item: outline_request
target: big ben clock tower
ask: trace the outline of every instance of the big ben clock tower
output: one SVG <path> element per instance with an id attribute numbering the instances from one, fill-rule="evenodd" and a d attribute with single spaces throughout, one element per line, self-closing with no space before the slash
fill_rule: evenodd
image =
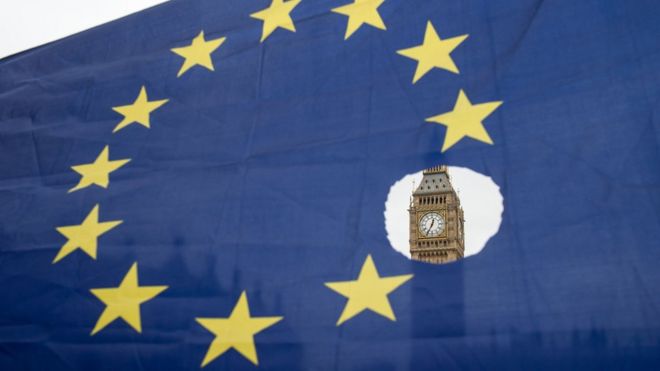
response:
<path id="1" fill-rule="evenodd" d="M 422 181 L 413 193 L 409 210 L 410 220 L 410 250 L 412 259 L 432 263 L 448 263 L 464 257 L 463 211 L 456 193 L 452 186 L 447 167 L 443 165 L 424 170 Z"/>

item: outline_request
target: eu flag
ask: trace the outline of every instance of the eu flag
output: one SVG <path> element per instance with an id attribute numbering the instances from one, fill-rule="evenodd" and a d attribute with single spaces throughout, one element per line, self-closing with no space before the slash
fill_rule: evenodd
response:
<path id="1" fill-rule="evenodd" d="M 611 369 L 660 369 L 660 10 L 658 1 L 424 0 L 177 0 L 0 61 L 0 370 L 266 370 Z M 410 261 L 390 247 L 382 215 L 390 186 L 405 175 L 442 164 L 465 167 L 490 177 L 499 185 L 505 203 L 501 226 L 480 254 L 443 266 Z"/>

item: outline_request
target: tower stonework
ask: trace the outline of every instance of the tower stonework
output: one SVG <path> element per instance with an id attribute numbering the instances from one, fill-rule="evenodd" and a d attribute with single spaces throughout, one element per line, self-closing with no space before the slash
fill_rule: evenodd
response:
<path id="1" fill-rule="evenodd" d="M 413 193 L 409 209 L 410 222 L 409 229 L 409 236 L 411 259 L 431 263 L 447 263 L 463 258 L 464 254 L 464 220 L 463 211 L 460 205 L 460 201 L 452 185 L 446 166 L 442 165 L 431 168 L 424 171 L 422 181 Z"/>

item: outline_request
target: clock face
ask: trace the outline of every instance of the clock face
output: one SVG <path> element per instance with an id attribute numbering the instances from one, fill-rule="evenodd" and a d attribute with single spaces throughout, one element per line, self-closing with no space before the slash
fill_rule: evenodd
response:
<path id="1" fill-rule="evenodd" d="M 442 216 L 438 213 L 434 212 L 431 212 L 424 215 L 421 219 L 419 223 L 419 229 L 422 235 L 426 237 L 435 237 L 440 235 L 443 231 L 445 227 L 445 222 Z"/>

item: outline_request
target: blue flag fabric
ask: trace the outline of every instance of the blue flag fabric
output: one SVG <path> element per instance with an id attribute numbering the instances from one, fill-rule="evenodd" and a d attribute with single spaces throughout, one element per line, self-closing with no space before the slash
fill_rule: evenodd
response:
<path id="1" fill-rule="evenodd" d="M 660 8 L 655 0 L 516 1 L 362 1 L 351 7 L 352 1 L 205 0 L 175 1 L 0 61 L 0 370 L 119 370 L 249 369 L 314 370 L 557 369 L 660 369 L 660 42 Z M 501 187 L 505 206 L 501 227 L 479 255 L 441 267 L 407 260 L 389 246 L 382 215 L 390 185 L 402 176 L 439 164 L 464 166 L 489 176 Z"/>

